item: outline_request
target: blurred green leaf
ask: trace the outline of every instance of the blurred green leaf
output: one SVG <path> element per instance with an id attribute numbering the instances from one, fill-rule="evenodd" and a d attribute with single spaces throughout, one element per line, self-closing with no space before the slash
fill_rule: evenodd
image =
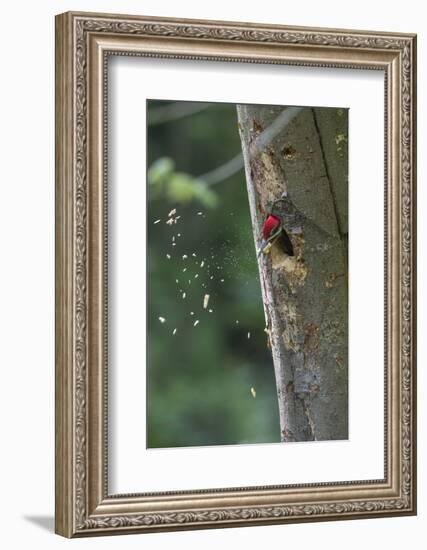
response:
<path id="1" fill-rule="evenodd" d="M 168 181 L 167 190 L 167 194 L 169 198 L 172 202 L 178 202 L 182 203 L 189 202 L 194 198 L 194 188 L 193 190 L 194 179 L 190 175 L 183 173 L 177 172 L 172 174 Z"/>
<path id="2" fill-rule="evenodd" d="M 215 208 L 218 203 L 218 195 L 207 186 L 203 181 L 199 180 L 195 180 L 193 185 L 193 189 L 194 195 L 202 204 L 208 208 Z"/>
<path id="3" fill-rule="evenodd" d="M 170 177 L 173 172 L 175 165 L 174 161 L 168 157 L 161 157 L 152 163 L 148 170 L 148 181 L 150 185 L 155 185 L 163 183 Z"/>
<path id="4" fill-rule="evenodd" d="M 194 200 L 198 200 L 202 205 L 208 208 L 213 208 L 217 206 L 218 202 L 218 195 L 208 187 L 206 183 L 184 172 L 174 172 L 175 163 L 170 157 L 161 157 L 152 163 L 148 171 L 148 181 L 150 185 L 165 186 L 165 190 L 160 189 L 160 193 L 165 192 L 168 199 L 173 203 L 188 203 Z"/>

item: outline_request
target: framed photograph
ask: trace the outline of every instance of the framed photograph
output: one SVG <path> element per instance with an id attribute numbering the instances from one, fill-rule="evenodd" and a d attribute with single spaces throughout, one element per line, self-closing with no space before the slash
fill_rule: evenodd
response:
<path id="1" fill-rule="evenodd" d="M 416 278 L 415 188 L 416 36 L 409 34 L 325 29 L 69 12 L 56 17 L 56 533 L 68 537 L 406 515 L 416 514 L 415 298 Z"/>

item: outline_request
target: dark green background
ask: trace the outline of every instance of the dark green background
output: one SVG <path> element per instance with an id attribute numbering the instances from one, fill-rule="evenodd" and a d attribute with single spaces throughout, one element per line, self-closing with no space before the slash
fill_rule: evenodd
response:
<path id="1" fill-rule="evenodd" d="M 161 447 L 269 442 L 278 442 L 280 438 L 273 364 L 264 329 L 265 325 L 244 173 L 243 169 L 212 185 L 206 185 L 200 176 L 219 167 L 241 152 L 235 104 L 196 104 L 156 101 L 147 101 L 148 119 L 148 318 L 147 419 L 148 447 Z M 173 225 L 166 224 L 168 214 L 174 208 L 180 219 Z M 209 307 L 213 312 L 203 309 L 203 296 L 210 294 Z M 193 114 L 182 116 L 184 110 L 194 109 Z M 251 394 L 251 387 L 256 391 L 256 398 Z"/>

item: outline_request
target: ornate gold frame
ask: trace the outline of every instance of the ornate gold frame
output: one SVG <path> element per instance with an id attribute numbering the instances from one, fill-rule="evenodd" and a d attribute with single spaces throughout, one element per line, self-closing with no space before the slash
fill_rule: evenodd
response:
<path id="1" fill-rule="evenodd" d="M 56 532 L 66 537 L 139 532 L 416 514 L 415 338 L 415 253 L 416 249 L 415 210 L 415 94 L 416 36 L 407 34 L 288 27 L 226 22 L 200 21 L 82 13 L 66 13 L 56 17 L 56 407 Z M 307 66 L 361 68 L 385 71 L 386 260 L 385 465 L 385 479 L 358 482 L 311 484 L 275 487 L 246 487 L 238 489 L 122 495 L 108 495 L 106 473 L 106 367 L 104 263 L 106 259 L 104 206 L 105 178 L 106 57 L 111 54 L 254 63 L 293 64 Z"/>

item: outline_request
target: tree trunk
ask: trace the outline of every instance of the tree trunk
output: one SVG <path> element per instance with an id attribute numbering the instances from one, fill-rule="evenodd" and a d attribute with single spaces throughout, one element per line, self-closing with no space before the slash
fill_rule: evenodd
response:
<path id="1" fill-rule="evenodd" d="M 294 256 L 288 255 L 275 243 L 268 254 L 259 254 L 258 261 L 266 320 L 275 370 L 282 441 L 333 440 L 348 438 L 348 273 L 347 250 L 348 219 L 347 144 L 347 110 L 324 108 L 284 109 L 280 107 L 239 105 L 237 109 L 255 243 L 260 246 L 262 224 L 274 201 L 283 196 L 279 209 L 284 226 L 293 246 Z"/>

